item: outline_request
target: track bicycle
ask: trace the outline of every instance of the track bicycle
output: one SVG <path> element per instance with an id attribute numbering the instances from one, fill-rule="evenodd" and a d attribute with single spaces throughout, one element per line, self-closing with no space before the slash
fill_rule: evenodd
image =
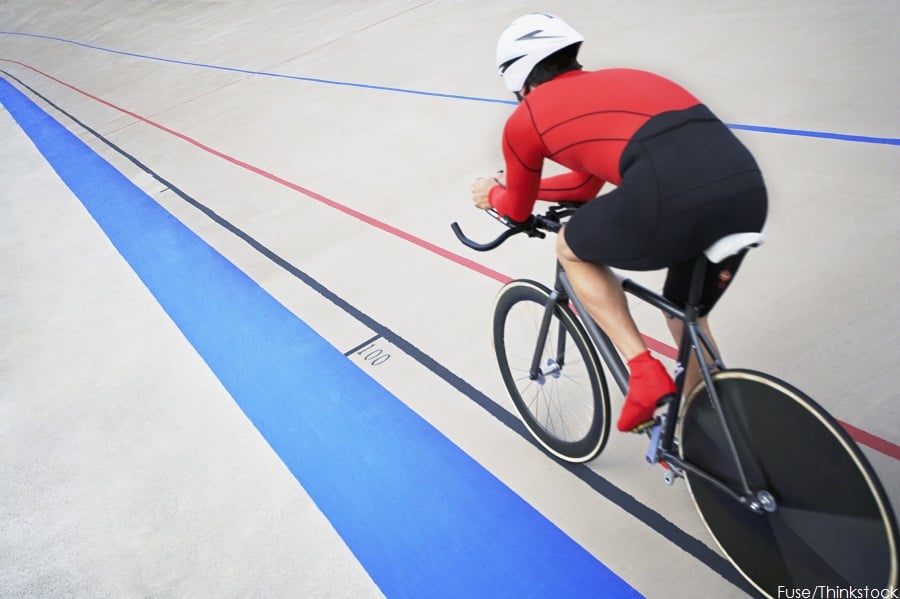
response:
<path id="1" fill-rule="evenodd" d="M 649 439 L 646 463 L 663 465 L 667 484 L 682 477 L 703 523 L 724 555 L 757 590 L 772 598 L 794 589 L 895 589 L 898 584 L 897 525 L 890 502 L 874 470 L 852 438 L 826 410 L 793 386 L 763 372 L 727 368 L 713 343 L 698 324 L 698 307 L 706 268 L 763 243 L 760 233 L 740 233 L 721 239 L 696 258 L 687 306 L 677 306 L 656 292 L 620 275 L 625 292 L 684 323 L 675 370 L 676 394 L 665 397 L 654 423 L 644 431 Z M 528 279 L 513 280 L 502 287 L 493 307 L 493 345 L 502 379 L 527 430 L 550 455 L 577 464 L 597 458 L 608 440 L 611 414 L 605 367 L 624 396 L 628 391 L 628 371 L 612 342 L 589 315 L 558 262 L 553 289 Z M 508 228 L 487 244 L 471 240 L 455 222 L 452 227 L 460 242 L 477 251 L 491 251 L 516 234 L 541 238 L 560 229 L 579 204 L 557 204 L 519 224 L 486 211 Z M 701 382 L 684 394 L 685 367 L 692 358 L 700 365 Z"/>

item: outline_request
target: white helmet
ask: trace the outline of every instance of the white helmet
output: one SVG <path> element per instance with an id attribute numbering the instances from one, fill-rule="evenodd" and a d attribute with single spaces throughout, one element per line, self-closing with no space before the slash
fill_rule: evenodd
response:
<path id="1" fill-rule="evenodd" d="M 515 19 L 502 33 L 498 41 L 496 54 L 498 70 L 510 92 L 516 93 L 520 91 L 532 70 L 541 60 L 566 47 L 583 42 L 583 36 L 560 18 L 544 13 L 531 13 Z"/>

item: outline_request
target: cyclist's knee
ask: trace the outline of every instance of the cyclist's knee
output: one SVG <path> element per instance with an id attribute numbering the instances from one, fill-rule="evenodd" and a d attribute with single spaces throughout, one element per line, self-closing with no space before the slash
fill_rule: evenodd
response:
<path id="1" fill-rule="evenodd" d="M 557 258 L 562 262 L 579 262 L 581 261 L 574 253 L 568 245 L 565 239 L 565 233 L 566 229 L 564 226 L 559 232 L 557 236 L 556 247 Z"/>

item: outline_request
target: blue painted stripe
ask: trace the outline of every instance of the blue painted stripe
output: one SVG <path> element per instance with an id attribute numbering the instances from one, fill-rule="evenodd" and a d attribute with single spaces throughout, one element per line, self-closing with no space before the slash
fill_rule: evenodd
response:
<path id="1" fill-rule="evenodd" d="M 726 124 L 729 128 L 754 132 L 769 133 L 782 135 L 806 137 L 827 139 L 839 141 L 900 146 L 900 138 L 896 138 L 876 137 L 804 130 L 737 124 Z"/>
<path id="2" fill-rule="evenodd" d="M 51 40 L 109 53 L 143 59 L 182 65 L 240 73 L 249 75 L 289 79 L 314 83 L 360 88 L 374 90 L 477 102 L 516 105 L 516 101 L 512 100 L 453 94 L 344 81 L 284 74 L 187 61 L 117 50 L 52 36 L 19 32 L 10 32 L 0 31 L 0 35 L 20 36 Z M 739 124 L 727 124 L 732 129 L 772 134 L 826 139 L 849 142 L 900 146 L 900 138 L 881 137 L 775 127 Z"/>
<path id="3" fill-rule="evenodd" d="M 381 589 L 390 597 L 635 597 L 638 593 L 334 348 L 249 278 L 8 82 L 0 78 L 0 100 L 76 196 L 274 450 L 301 483 Z"/>

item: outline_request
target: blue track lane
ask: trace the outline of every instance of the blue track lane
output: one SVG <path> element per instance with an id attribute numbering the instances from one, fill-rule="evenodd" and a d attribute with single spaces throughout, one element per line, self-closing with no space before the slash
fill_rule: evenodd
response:
<path id="1" fill-rule="evenodd" d="M 4 79 L 0 79 L 0 100 L 78 199 L 318 506 L 387 597 L 534 597 L 538 598 L 635 597 L 638 593 L 364 372 L 104 160 Z"/>

